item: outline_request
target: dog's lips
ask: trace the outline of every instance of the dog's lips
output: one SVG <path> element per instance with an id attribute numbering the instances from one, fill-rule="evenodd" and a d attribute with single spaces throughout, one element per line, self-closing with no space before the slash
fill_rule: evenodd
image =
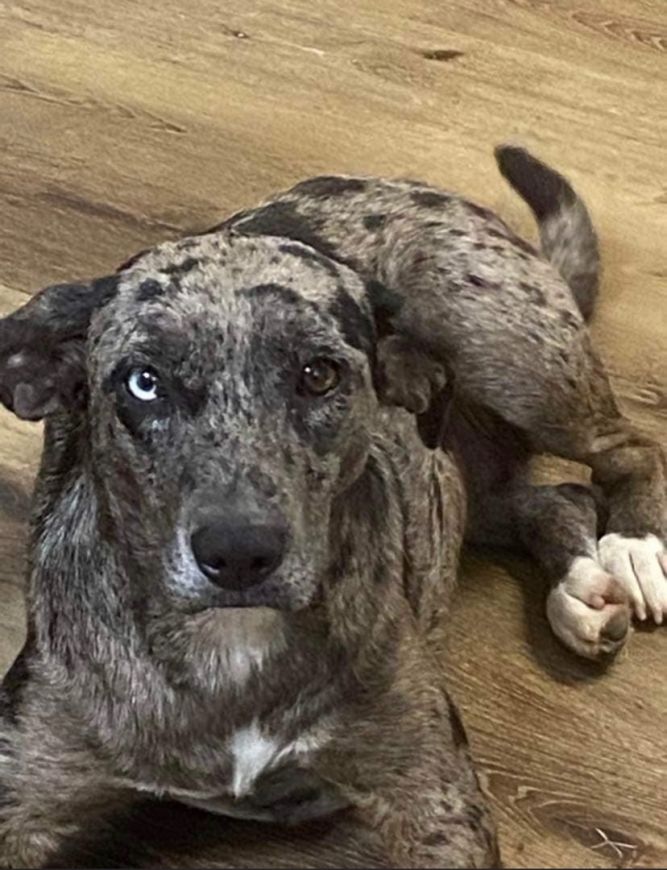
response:
<path id="1" fill-rule="evenodd" d="M 246 611 L 250 609 L 280 611 L 294 611 L 302 608 L 303 604 L 290 595 L 287 587 L 270 579 L 257 585 L 243 589 L 220 589 L 211 585 L 201 597 L 201 606 L 197 609 L 206 610 L 233 610 Z"/>

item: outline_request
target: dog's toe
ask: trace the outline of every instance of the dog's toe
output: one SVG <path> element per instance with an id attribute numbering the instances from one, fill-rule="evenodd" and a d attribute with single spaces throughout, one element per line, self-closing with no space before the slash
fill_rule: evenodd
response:
<path id="1" fill-rule="evenodd" d="M 667 553 L 664 543 L 654 535 L 648 535 L 643 538 L 633 538 L 614 533 L 603 536 L 598 545 L 598 555 L 601 566 L 621 583 L 629 596 L 635 616 L 643 621 L 650 615 L 656 624 L 662 624 L 667 614 Z"/>
<path id="2" fill-rule="evenodd" d="M 573 561 L 567 574 L 551 591 L 547 603 L 547 614 L 553 631 L 568 647 L 578 654 L 593 659 L 604 657 L 617 653 L 626 642 L 630 629 L 630 610 L 627 595 L 623 587 L 591 557 L 579 557 Z"/>

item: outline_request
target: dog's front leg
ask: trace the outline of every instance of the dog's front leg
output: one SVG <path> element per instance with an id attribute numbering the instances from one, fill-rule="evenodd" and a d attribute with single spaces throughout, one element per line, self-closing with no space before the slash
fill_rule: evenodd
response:
<path id="1" fill-rule="evenodd" d="M 112 787 L 100 764 L 84 746 L 77 746 L 72 730 L 59 736 L 56 722 L 51 726 L 45 717 L 37 717 L 28 712 L 17 717 L 0 716 L 0 868 L 35 868 L 47 865 L 58 851 L 81 832 L 89 832 L 92 826 L 116 807 L 127 804 L 128 794 Z"/>
<path id="2" fill-rule="evenodd" d="M 354 812 L 363 826 L 380 838 L 392 866 L 407 868 L 437 867 L 442 868 L 488 868 L 501 866 L 494 826 L 470 758 L 466 736 L 455 707 L 443 692 L 422 689 L 410 700 L 402 693 L 388 697 L 357 724 L 350 727 L 345 737 L 328 752 L 330 769 L 322 772 L 333 779 L 355 808 Z"/>

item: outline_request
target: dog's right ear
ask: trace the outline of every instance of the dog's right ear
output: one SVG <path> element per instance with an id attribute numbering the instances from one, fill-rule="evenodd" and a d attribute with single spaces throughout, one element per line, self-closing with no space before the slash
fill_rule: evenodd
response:
<path id="1" fill-rule="evenodd" d="M 119 278 L 114 276 L 97 280 L 89 284 L 61 284 L 48 287 L 38 293 L 22 307 L 0 321 L 0 402 L 22 419 L 37 420 L 59 411 L 76 409 L 86 402 L 85 343 L 92 315 L 115 295 Z"/>
<path id="2" fill-rule="evenodd" d="M 376 389 L 383 404 L 400 406 L 418 415 L 425 414 L 431 406 L 433 400 L 443 389 L 447 380 L 444 366 L 424 349 L 416 346 L 414 342 L 395 331 L 394 321 L 401 311 L 403 300 L 398 294 L 376 281 L 370 281 L 367 285 L 367 291 L 374 315 L 377 339 L 376 354 Z"/>

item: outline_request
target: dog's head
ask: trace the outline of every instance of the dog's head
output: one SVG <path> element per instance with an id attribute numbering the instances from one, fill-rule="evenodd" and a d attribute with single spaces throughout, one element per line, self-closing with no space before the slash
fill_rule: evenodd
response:
<path id="1" fill-rule="evenodd" d="M 75 470 L 95 497 L 96 530 L 122 555 L 126 574 L 144 590 L 143 596 L 189 612 L 219 606 L 266 606 L 294 610 L 312 603 L 332 558 L 332 508 L 365 470 L 383 399 L 423 412 L 439 374 L 410 368 L 408 353 L 393 336 L 381 337 L 396 301 L 380 287 L 368 287 L 355 273 L 300 244 L 276 238 L 250 238 L 220 233 L 165 244 L 141 255 L 114 276 L 85 285 L 61 285 L 47 288 L 0 324 L 0 399 L 19 416 L 29 419 L 51 418 L 52 462 Z M 74 446 L 62 447 L 77 432 Z"/>

